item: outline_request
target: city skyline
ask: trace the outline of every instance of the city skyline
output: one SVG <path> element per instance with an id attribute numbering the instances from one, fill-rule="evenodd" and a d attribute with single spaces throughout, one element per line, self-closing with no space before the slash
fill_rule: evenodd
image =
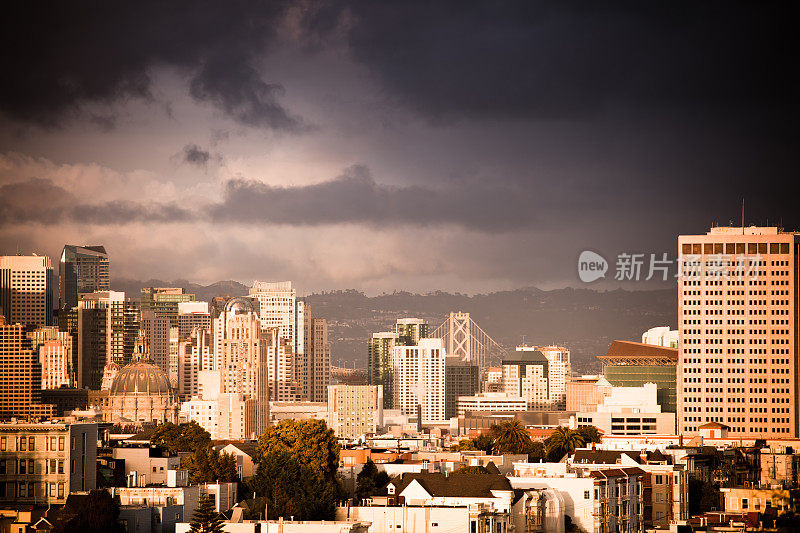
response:
<path id="1" fill-rule="evenodd" d="M 746 223 L 798 228 L 797 211 L 782 190 L 798 164 L 794 129 L 796 78 L 787 68 L 797 45 L 783 37 L 790 17 L 734 4 L 707 8 L 637 6 L 629 8 L 510 5 L 490 10 L 464 3 L 455 17 L 445 7 L 371 6 L 356 2 L 308 4 L 288 2 L 167 11 L 156 5 L 112 18 L 100 7 L 88 14 L 66 6 L 22 18 L 36 20 L 41 42 L 2 59 L 2 68 L 19 84 L 0 89 L 0 254 L 39 252 L 55 259 L 64 243 L 104 244 L 115 261 L 112 276 L 131 279 L 188 279 L 202 284 L 221 280 L 292 279 L 307 291 L 353 288 L 373 294 L 396 289 L 482 292 L 535 285 L 546 289 L 579 284 L 573 268 L 580 251 L 668 253 L 675 257 L 674 236 L 741 219 L 741 200 L 746 199 Z M 3 32 L 10 43 L 23 40 L 24 23 Z"/>

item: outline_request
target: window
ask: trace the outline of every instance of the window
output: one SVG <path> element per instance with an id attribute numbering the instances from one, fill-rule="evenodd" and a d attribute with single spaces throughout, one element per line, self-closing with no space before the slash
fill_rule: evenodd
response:
<path id="1" fill-rule="evenodd" d="M 27 447 L 27 440 L 25 437 L 21 437 L 19 440 L 19 450 L 22 451 L 26 451 Z"/>
<path id="2" fill-rule="evenodd" d="M 64 441 L 64 437 L 62 436 L 63 437 L 59 437 L 58 446 L 58 451 L 64 451 L 64 447 L 65 443 Z"/>
<path id="3" fill-rule="evenodd" d="M 64 485 L 63 483 L 59 483 L 58 486 L 58 498 L 63 498 L 64 496 Z"/>
<path id="4" fill-rule="evenodd" d="M 64 474 L 64 462 L 63 460 L 59 460 L 58 463 L 58 474 Z"/>
<path id="5" fill-rule="evenodd" d="M 55 497 L 56 495 L 56 484 L 54 483 L 50 483 L 50 495 L 51 497 Z"/>
<path id="6" fill-rule="evenodd" d="M 50 450 L 52 451 L 56 451 L 56 445 L 57 447 L 56 440 L 57 439 L 55 436 L 51 436 L 50 439 Z"/>
<path id="7" fill-rule="evenodd" d="M 656 475 L 655 478 L 655 484 L 659 485 L 663 484 L 663 475 Z"/>
<path id="8" fill-rule="evenodd" d="M 28 438 L 28 448 L 30 451 L 34 451 L 35 449 L 35 437 L 32 436 Z"/>
<path id="9" fill-rule="evenodd" d="M 152 468 L 153 473 L 154 472 L 158 471 L 157 470 L 157 469 L 154 465 Z"/>
<path id="10" fill-rule="evenodd" d="M 584 493 L 584 499 L 590 499 L 590 492 L 589 490 L 585 490 Z"/>
<path id="11" fill-rule="evenodd" d="M 748 499 L 744 498 L 742 498 L 742 509 L 748 509 Z"/>
<path id="12" fill-rule="evenodd" d="M 19 459 L 18 468 L 18 474 L 27 474 L 27 467 L 26 469 L 27 461 L 24 459 Z"/>
<path id="13" fill-rule="evenodd" d="M 0 437 L 0 451 L 6 451 L 7 445 L 7 437 L 3 436 L 4 437 Z"/>

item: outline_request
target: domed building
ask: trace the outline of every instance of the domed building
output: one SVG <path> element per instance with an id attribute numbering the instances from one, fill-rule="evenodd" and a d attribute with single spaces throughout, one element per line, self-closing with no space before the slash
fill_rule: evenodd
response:
<path id="1" fill-rule="evenodd" d="M 167 375 L 150 358 L 144 333 L 140 331 L 137 338 L 132 362 L 118 370 L 112 381 L 107 394 L 104 398 L 95 396 L 100 401 L 103 421 L 115 423 L 171 422 L 178 423 L 179 401 Z"/>

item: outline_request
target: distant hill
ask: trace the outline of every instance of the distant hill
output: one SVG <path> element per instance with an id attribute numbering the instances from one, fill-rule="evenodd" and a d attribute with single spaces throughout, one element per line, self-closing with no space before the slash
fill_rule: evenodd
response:
<path id="1" fill-rule="evenodd" d="M 601 369 L 595 356 L 604 353 L 614 339 L 640 340 L 643 331 L 656 326 L 677 326 L 677 291 L 673 289 L 649 291 L 602 291 L 569 288 L 544 291 L 534 287 L 472 296 L 438 292 L 423 295 L 400 291 L 371 297 L 354 290 L 347 290 L 316 293 L 304 297 L 313 315 L 328 319 L 334 364 L 361 367 L 366 367 L 366 342 L 372 333 L 389 329 L 398 317 L 418 317 L 427 320 L 433 329 L 439 326 L 451 311 L 468 311 L 485 332 L 510 351 L 521 342 L 523 334 L 528 345 L 563 344 L 572 351 L 573 366 L 580 372 L 592 372 Z M 239 296 L 247 293 L 247 286 L 235 281 L 221 281 L 205 286 L 182 280 L 172 281 L 115 279 L 112 283 L 113 290 L 125 291 L 128 296 L 138 299 L 141 288 L 147 286 L 178 287 L 197 295 L 198 300 L 209 300 L 214 296 L 225 294 Z"/>
<path id="2" fill-rule="evenodd" d="M 153 279 L 145 281 L 134 280 L 121 278 L 112 278 L 111 289 L 117 291 L 122 291 L 126 293 L 126 297 L 137 300 L 139 299 L 142 287 L 178 287 L 183 288 L 185 292 L 195 294 L 198 301 L 209 301 L 212 297 L 225 294 L 229 294 L 233 296 L 239 296 L 247 294 L 248 290 L 247 286 L 235 281 L 219 281 L 209 285 L 201 285 L 184 280 L 166 281 Z"/>

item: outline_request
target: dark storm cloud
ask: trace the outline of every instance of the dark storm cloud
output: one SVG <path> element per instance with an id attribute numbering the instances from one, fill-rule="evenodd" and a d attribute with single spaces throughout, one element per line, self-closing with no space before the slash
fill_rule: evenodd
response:
<path id="1" fill-rule="evenodd" d="M 377 183 L 364 166 L 355 166 L 333 180 L 307 186 L 279 187 L 249 180 L 231 180 L 226 184 L 223 202 L 210 208 L 211 219 L 218 222 L 259 223 L 310 226 L 341 223 L 350 223 L 387 226 L 394 224 L 420 226 L 451 224 L 487 232 L 510 231 L 530 226 L 538 220 L 529 192 L 504 185 L 489 183 L 454 184 L 439 188 L 416 186 L 395 187 Z"/>
<path id="2" fill-rule="evenodd" d="M 129 97 L 152 99 L 150 71 L 164 65 L 186 70 L 190 77 L 189 88 L 191 96 L 200 102 L 209 102 L 240 123 L 252 126 L 292 130 L 303 127 L 300 121 L 277 102 L 282 90 L 279 85 L 263 81 L 253 65 L 274 42 L 277 29 L 283 22 L 288 2 L 275 0 L 257 2 L 241 1 L 224 2 L 180 0 L 176 2 L 86 2 L 77 4 L 58 2 L 44 6 L 34 3 L 16 3 L 0 19 L 0 68 L 5 76 L 0 88 L 0 111 L 13 118 L 51 126 L 76 113 L 90 114 L 81 108 L 87 104 L 110 104 Z M 102 115 L 104 128 L 113 123 L 113 117 Z"/>
<path id="3" fill-rule="evenodd" d="M 98 225 L 115 225 L 139 222 L 146 223 L 169 223 L 189 221 L 195 218 L 194 214 L 172 203 L 159 204 L 154 202 L 144 203 L 125 200 L 120 200 L 98 203 L 87 203 L 48 179 L 32 178 L 25 181 L 11 183 L 0 186 L 0 227 L 16 224 L 31 224 L 56 225 L 62 223 L 74 223 Z"/>
<path id="4" fill-rule="evenodd" d="M 500 184 L 476 182 L 467 187 L 455 184 L 437 189 L 419 186 L 396 187 L 377 183 L 364 166 L 354 166 L 335 179 L 311 185 L 290 187 L 277 187 L 255 181 L 238 179 L 227 182 L 223 192 L 223 201 L 191 210 L 169 203 L 120 200 L 96 203 L 82 201 L 50 180 L 36 178 L 0 186 L 0 226 L 22 223 L 35 223 L 47 225 L 69 222 L 97 225 L 118 225 L 137 222 L 152 223 L 170 223 L 209 220 L 216 223 L 315 226 L 345 223 L 378 226 L 382 225 L 427 226 L 450 224 L 484 232 L 505 232 L 528 228 L 540 222 L 541 209 L 535 209 L 535 199 L 526 191 Z"/>
<path id="5" fill-rule="evenodd" d="M 668 106 L 683 106 L 682 111 L 725 109 L 741 114 L 741 107 L 783 111 L 785 106 L 794 103 L 798 88 L 794 19 L 781 5 L 726 2 L 634 2 L 625 4 L 586 2 L 491 2 L 475 1 L 425 2 L 376 2 L 357 0 L 346 3 L 349 19 L 347 35 L 353 56 L 372 70 L 383 85 L 401 101 L 434 119 L 457 117 L 526 117 L 541 118 L 586 117 L 614 104 Z M 315 16 L 335 17 L 337 13 L 321 10 Z"/>
<path id="6" fill-rule="evenodd" d="M 195 144 L 185 145 L 183 152 L 183 160 L 187 163 L 199 166 L 204 166 L 209 162 L 211 155 L 209 151 L 203 149 Z"/>

